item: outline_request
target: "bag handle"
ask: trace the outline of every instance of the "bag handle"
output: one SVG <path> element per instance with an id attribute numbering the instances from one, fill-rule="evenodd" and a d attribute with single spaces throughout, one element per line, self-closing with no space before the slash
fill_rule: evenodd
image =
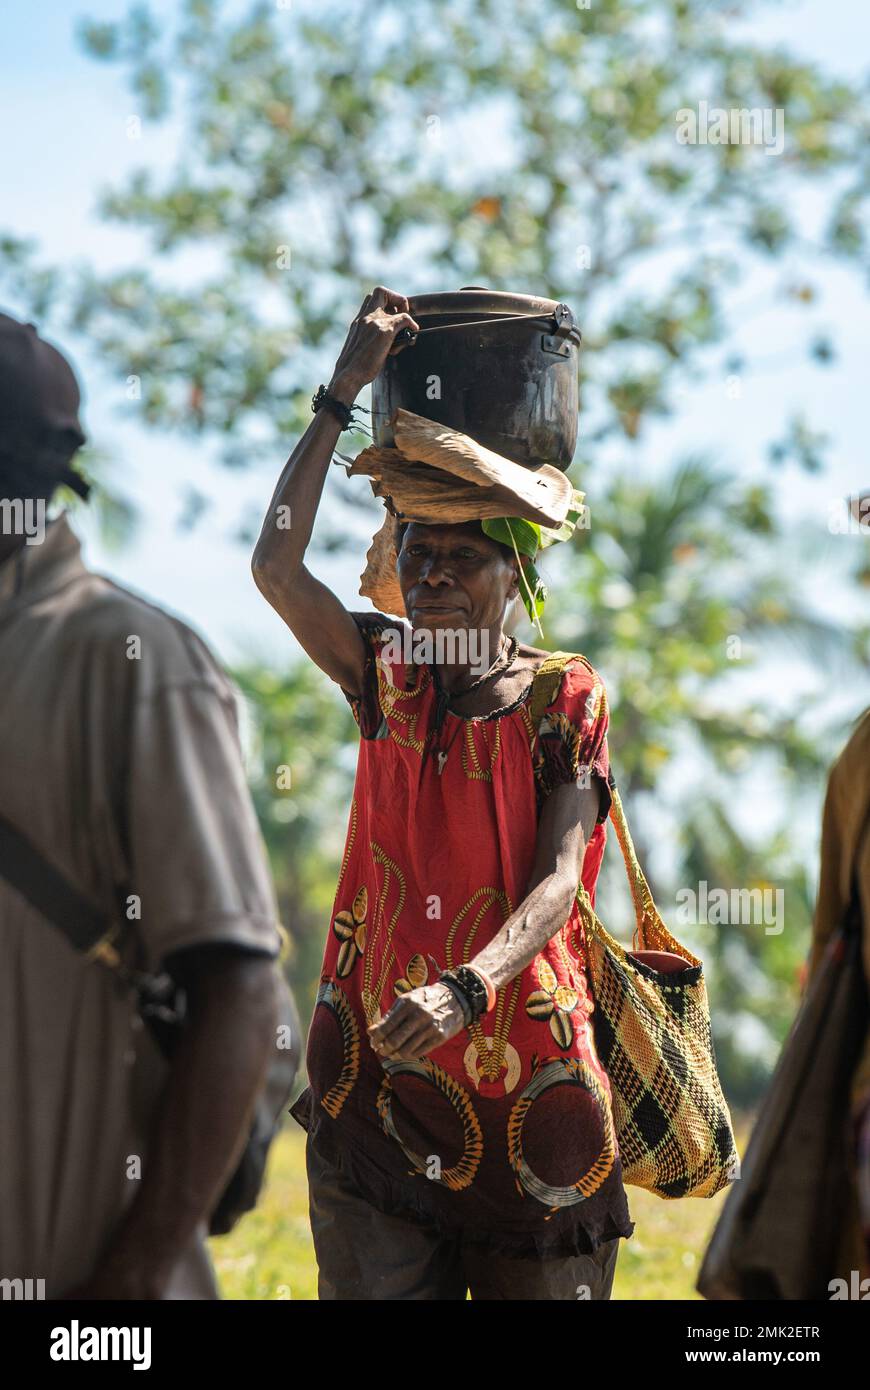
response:
<path id="1" fill-rule="evenodd" d="M 693 964 L 700 964 L 699 960 L 676 940 L 668 930 L 655 904 L 649 884 L 638 860 L 619 792 L 611 775 L 609 782 L 611 801 L 609 818 L 613 825 L 622 856 L 634 908 L 635 922 L 632 943 L 632 950 L 658 949 L 682 955 Z M 591 674 L 598 675 L 583 654 L 557 651 L 548 655 L 533 678 L 530 712 L 537 731 L 546 708 L 556 698 L 565 666 L 572 660 L 579 660 Z M 582 881 L 578 885 L 575 897 L 591 930 L 609 941 L 612 947 L 624 953 L 624 949 L 612 938 L 595 912 Z M 606 691 L 602 683 L 600 687 L 603 711 L 608 709 Z"/>

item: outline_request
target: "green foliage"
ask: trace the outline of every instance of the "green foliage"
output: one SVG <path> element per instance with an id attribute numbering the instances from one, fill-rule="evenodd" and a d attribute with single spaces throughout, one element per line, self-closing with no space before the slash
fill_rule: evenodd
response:
<path id="1" fill-rule="evenodd" d="M 781 563 L 782 543 L 768 490 L 760 484 L 741 484 L 704 461 L 693 458 L 653 484 L 623 472 L 597 490 L 590 529 L 579 534 L 583 557 L 567 573 L 554 598 L 550 637 L 562 649 L 580 648 L 607 675 L 611 690 L 613 739 L 620 750 L 621 775 L 627 792 L 652 791 L 681 741 L 694 735 L 697 750 L 709 754 L 720 774 L 740 773 L 759 752 L 784 757 L 792 767 L 818 776 L 830 749 L 808 743 L 797 717 L 776 715 L 741 698 L 735 706 L 730 681 L 779 640 L 805 634 L 811 645 L 822 635 L 844 652 L 849 638 L 834 625 L 812 620 Z"/>
<path id="2" fill-rule="evenodd" d="M 349 708 L 320 671 L 306 663 L 297 663 L 284 673 L 254 664 L 235 669 L 232 674 L 248 703 L 253 726 L 248 766 L 248 778 L 275 880 L 281 920 L 288 931 L 292 946 L 288 972 L 304 1019 L 310 1017 L 323 953 L 324 931 L 333 902 L 337 867 L 340 862 L 353 780 L 356 726 Z"/>
<path id="3" fill-rule="evenodd" d="M 858 263 L 864 258 L 868 167 L 863 148 L 866 108 L 862 91 L 777 48 L 757 48 L 739 36 L 739 22 L 759 9 L 738 0 L 597 0 L 586 10 L 567 0 L 541 7 L 528 0 L 385 0 L 375 8 L 332 0 L 316 10 L 257 3 L 245 14 L 219 0 L 184 0 L 172 26 L 138 3 L 118 22 L 81 24 L 82 42 L 95 60 L 124 68 L 144 126 L 173 117 L 182 123 L 176 168 L 164 176 L 140 168 L 103 193 L 103 215 L 146 234 L 154 256 L 125 271 L 44 277 L 25 248 L 0 244 L 0 263 L 21 291 L 64 312 L 122 377 L 141 375 L 145 421 L 222 438 L 229 461 L 275 453 L 302 424 L 311 382 L 328 369 L 344 325 L 370 284 L 383 279 L 411 291 L 475 282 L 581 302 L 584 337 L 583 396 L 587 438 L 641 439 L 646 421 L 669 414 L 672 373 L 704 375 L 729 331 L 726 292 L 773 256 L 812 268 L 822 253 Z M 703 99 L 739 109 L 782 107 L 786 113 L 786 150 L 772 158 L 756 145 L 680 146 L 675 137 L 677 112 Z M 830 191 L 831 214 L 818 244 L 805 234 L 801 192 L 822 179 Z M 819 331 L 809 326 L 804 351 L 821 363 Z M 812 315 L 812 300 L 790 300 Z"/>
<path id="4" fill-rule="evenodd" d="M 757 844 L 748 845 L 736 830 L 725 807 L 711 797 L 688 805 L 681 822 L 682 869 L 685 883 L 709 882 L 729 893 L 742 890 L 781 893 L 782 920 L 772 923 L 738 921 L 702 927 L 699 939 L 714 999 L 730 1000 L 730 1006 L 717 1012 L 715 1039 L 717 1061 L 728 1082 L 729 1102 L 745 1108 L 754 1104 L 768 1079 L 799 1002 L 801 971 L 810 934 L 814 894 L 812 879 L 788 832 L 780 831 Z"/>

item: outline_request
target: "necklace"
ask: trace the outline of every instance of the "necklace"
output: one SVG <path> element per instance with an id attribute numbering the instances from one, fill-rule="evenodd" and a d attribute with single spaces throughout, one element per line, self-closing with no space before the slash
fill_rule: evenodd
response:
<path id="1" fill-rule="evenodd" d="M 494 674 L 508 670 L 513 664 L 518 653 L 519 643 L 512 635 L 503 642 L 494 661 L 486 672 L 461 690 L 453 692 L 445 690 L 441 685 L 437 672 L 437 666 L 432 666 L 432 674 L 437 693 L 436 698 L 436 714 L 434 726 L 429 739 L 434 743 L 443 723 L 451 693 L 462 696 L 478 688 Z M 464 723 L 460 722 L 454 731 L 446 748 L 436 751 L 438 776 L 442 773 L 451 747 Z"/>

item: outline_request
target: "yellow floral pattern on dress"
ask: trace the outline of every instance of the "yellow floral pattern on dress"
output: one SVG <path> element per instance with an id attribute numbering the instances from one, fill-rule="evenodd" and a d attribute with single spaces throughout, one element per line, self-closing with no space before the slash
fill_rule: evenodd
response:
<path id="1" fill-rule="evenodd" d="M 342 979 L 350 975 L 359 956 L 364 954 L 366 941 L 368 896 L 364 884 L 356 894 L 350 911 L 344 910 L 338 913 L 333 923 L 333 931 L 342 944 L 339 953 L 336 966 L 337 975 Z"/>
<path id="2" fill-rule="evenodd" d="M 422 954 L 416 953 L 409 959 L 405 975 L 397 980 L 394 985 L 394 991 L 397 996 L 405 994 L 428 983 L 428 966 Z"/>
<path id="3" fill-rule="evenodd" d="M 576 990 L 560 984 L 552 968 L 546 960 L 542 959 L 537 962 L 537 975 L 541 989 L 530 994 L 527 998 L 525 1006 L 528 1016 L 539 1021 L 548 1021 L 551 1034 L 561 1050 L 569 1050 L 574 1039 L 574 1028 L 571 1016 L 580 1005 L 580 996 Z"/>

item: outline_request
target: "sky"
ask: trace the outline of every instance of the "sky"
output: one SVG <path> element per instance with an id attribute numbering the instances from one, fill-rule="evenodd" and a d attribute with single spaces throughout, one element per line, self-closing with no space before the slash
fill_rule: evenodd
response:
<path id="1" fill-rule="evenodd" d="M 166 169 L 177 154 L 178 126 L 144 127 L 141 140 L 129 140 L 126 122 L 134 107 L 120 70 L 85 57 L 75 36 L 77 18 L 118 19 L 126 7 L 108 0 L 90 0 L 81 7 L 66 0 L 43 0 L 39 6 L 5 6 L 0 14 L 0 142 L 0 227 L 35 239 L 43 261 L 66 265 L 88 259 L 108 269 L 141 254 L 141 244 L 130 232 L 101 222 L 95 211 L 98 192 L 141 164 Z M 85 386 L 84 418 L 89 434 L 114 460 L 125 489 L 136 499 L 143 517 L 135 543 L 120 552 L 109 551 L 85 515 L 77 523 L 90 564 L 183 616 L 208 639 L 225 662 L 253 656 L 281 665 L 299 650 L 253 587 L 247 553 L 223 534 L 254 500 L 265 509 L 284 456 L 254 475 L 235 475 L 210 467 L 208 446 L 155 435 L 137 425 L 135 403 L 126 400 L 123 385 L 106 374 L 85 343 L 66 336 L 63 342 Z M 739 400 L 730 399 L 723 379 L 686 387 L 676 419 L 649 429 L 641 465 L 653 471 L 680 451 L 715 452 L 725 466 L 745 475 L 762 474 L 763 448 L 791 412 L 805 408 L 832 438 L 831 467 L 824 477 L 806 477 L 792 467 L 781 472 L 776 500 L 785 519 L 807 532 L 815 561 L 812 598 L 821 608 L 836 602 L 828 563 L 844 544 L 863 545 L 861 537 L 833 538 L 826 525 L 833 499 L 870 482 L 865 443 L 866 349 L 870 334 L 870 304 L 855 273 L 821 266 L 815 281 L 823 291 L 813 322 L 834 329 L 840 358 L 826 373 L 806 367 L 776 368 L 807 321 L 778 307 L 764 311 L 764 286 L 746 283 L 738 294 L 750 310 L 734 346 L 772 363 L 769 370 L 743 383 Z M 740 27 L 751 41 L 781 43 L 845 76 L 857 76 L 870 49 L 870 10 L 850 0 L 775 4 Z M 184 535 L 175 526 L 181 503 L 166 509 L 165 498 L 186 483 L 217 492 L 219 525 Z M 322 563 L 318 572 L 351 608 L 369 607 L 357 594 L 365 542 L 356 558 Z M 161 0 L 152 8 L 167 16 L 176 7 Z M 582 323 L 582 285 L 578 283 L 575 308 Z M 440 287 L 425 283 L 399 287 L 409 292 Z M 340 349 L 345 327 L 336 325 L 334 352 Z M 594 505 L 594 485 L 580 479 Z M 14 314 L 18 306 L 6 301 L 1 307 Z"/>

